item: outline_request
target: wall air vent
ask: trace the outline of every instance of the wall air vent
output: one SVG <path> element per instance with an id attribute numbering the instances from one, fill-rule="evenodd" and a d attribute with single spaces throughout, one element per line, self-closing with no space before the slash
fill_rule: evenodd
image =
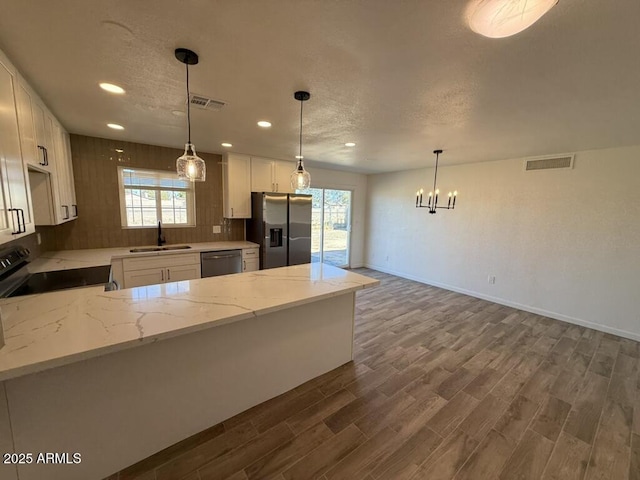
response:
<path id="1" fill-rule="evenodd" d="M 190 94 L 189 101 L 192 106 L 202 109 L 209 110 L 219 110 L 226 106 L 225 102 L 219 100 L 215 100 L 201 95 L 195 94 Z"/>
<path id="2" fill-rule="evenodd" d="M 525 170 L 527 171 L 551 169 L 572 169 L 574 161 L 575 155 L 571 154 L 565 155 L 543 157 L 538 158 L 525 160 Z"/>

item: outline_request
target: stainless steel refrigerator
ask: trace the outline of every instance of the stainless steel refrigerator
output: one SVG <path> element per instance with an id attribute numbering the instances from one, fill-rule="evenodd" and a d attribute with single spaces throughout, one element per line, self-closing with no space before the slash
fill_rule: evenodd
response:
<path id="1" fill-rule="evenodd" d="M 283 266 L 311 263 L 311 195 L 274 193 L 264 192 L 252 192 L 252 218 L 247 221 L 247 240 L 260 244 L 260 269 L 274 268 Z"/>

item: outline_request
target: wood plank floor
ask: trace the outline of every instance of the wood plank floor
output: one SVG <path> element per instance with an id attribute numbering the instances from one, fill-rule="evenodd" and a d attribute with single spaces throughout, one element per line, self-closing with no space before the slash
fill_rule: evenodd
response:
<path id="1" fill-rule="evenodd" d="M 485 479 L 640 480 L 640 343 L 370 270 L 355 270 L 381 280 L 381 287 L 358 293 L 354 361 L 255 407 L 109 477 L 110 480 L 203 480 L 226 479 L 320 480 Z"/>

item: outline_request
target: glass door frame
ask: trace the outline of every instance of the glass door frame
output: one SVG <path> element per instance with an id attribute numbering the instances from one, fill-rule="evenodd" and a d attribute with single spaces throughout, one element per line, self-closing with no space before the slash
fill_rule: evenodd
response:
<path id="1" fill-rule="evenodd" d="M 342 265 L 335 265 L 341 268 L 350 268 L 351 246 L 351 239 L 353 219 L 353 208 L 354 188 L 317 186 L 310 189 L 321 190 L 322 192 L 321 198 L 320 223 L 320 247 L 319 251 L 320 259 L 320 263 L 324 263 L 324 254 L 325 226 L 325 195 L 327 190 L 344 191 L 350 193 L 350 198 L 348 212 L 348 218 L 346 246 L 346 263 Z M 299 191 L 299 193 L 304 193 L 303 191 Z"/>

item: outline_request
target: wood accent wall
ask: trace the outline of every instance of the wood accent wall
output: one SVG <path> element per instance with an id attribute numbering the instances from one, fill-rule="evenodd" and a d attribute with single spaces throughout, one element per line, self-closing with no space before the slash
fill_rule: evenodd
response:
<path id="1" fill-rule="evenodd" d="M 43 235 L 43 243 L 51 250 L 81 249 L 152 245 L 156 244 L 157 232 L 156 228 L 123 229 L 121 225 L 117 170 L 117 166 L 125 166 L 159 170 L 175 171 L 175 161 L 184 151 L 178 149 L 112 140 L 71 134 L 71 144 L 74 177 L 79 216 L 77 220 L 53 227 L 37 227 Z M 196 227 L 162 228 L 167 244 L 173 244 L 244 239 L 244 220 L 223 220 L 221 155 L 197 152 L 206 161 L 207 173 L 206 182 L 197 182 L 195 186 L 196 200 Z M 213 225 L 222 225 L 222 234 L 212 234 Z M 116 148 L 125 150 L 122 154 L 115 152 Z"/>

